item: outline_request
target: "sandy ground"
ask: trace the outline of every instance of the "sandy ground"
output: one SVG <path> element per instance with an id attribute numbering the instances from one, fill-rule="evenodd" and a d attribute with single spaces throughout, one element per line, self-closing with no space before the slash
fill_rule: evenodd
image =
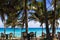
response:
<path id="1" fill-rule="evenodd" d="M 25 40 L 22 38 L 18 39 L 20 38 L 14 38 L 12 39 L 6 39 L 9 40 Z M 36 37 L 38 38 L 29 39 L 32 40 L 40 40 L 40 37 Z M 0 40 L 7 40 L 5 39 L 1 39 L 0 37 Z M 54 38 L 54 40 L 59 40 L 55 38 Z"/>
<path id="2" fill-rule="evenodd" d="M 24 40 L 23 38 L 18 39 L 20 38 L 15 38 L 13 39 L 6 39 L 9 40 Z M 32 40 L 40 40 L 40 38 L 31 38 L 33 39 L 29 39 Z M 7 40 L 5 39 L 4 39 L 0 38 L 0 40 Z M 28 40 L 26 38 L 25 40 Z"/>

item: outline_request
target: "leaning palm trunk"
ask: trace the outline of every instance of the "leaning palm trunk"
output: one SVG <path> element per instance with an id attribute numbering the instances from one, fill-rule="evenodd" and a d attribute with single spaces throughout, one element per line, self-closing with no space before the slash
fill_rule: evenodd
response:
<path id="1" fill-rule="evenodd" d="M 6 28 L 4 28 L 4 34 L 6 34 Z"/>
<path id="2" fill-rule="evenodd" d="M 15 37 L 15 25 L 12 25 L 12 26 L 14 33 L 14 39 Z"/>
<path id="3" fill-rule="evenodd" d="M 26 33 L 28 33 L 28 22 L 27 11 L 27 0 L 25 0 L 25 7 L 24 11 L 25 15 L 25 21 Z"/>
<path id="4" fill-rule="evenodd" d="M 53 23 L 52 34 L 52 38 L 54 38 L 55 30 L 55 19 L 56 7 L 56 0 L 54 0 L 54 10 L 53 14 L 54 12 L 53 16 L 54 18 L 53 19 Z"/>
<path id="5" fill-rule="evenodd" d="M 4 23 L 4 34 L 6 34 L 6 29 L 5 20 Z"/>
<path id="6" fill-rule="evenodd" d="M 44 1 L 44 10 L 45 16 L 46 26 L 46 30 L 47 36 L 46 34 L 47 40 L 50 40 L 50 36 L 48 24 L 48 15 L 46 7 L 46 0 L 42 0 Z"/>
<path id="7" fill-rule="evenodd" d="M 25 0 L 25 6 L 24 10 L 25 18 L 25 24 L 26 30 L 26 34 L 28 34 L 28 20 L 27 9 L 27 0 Z M 27 39 L 29 38 L 27 37 L 26 37 Z M 24 38 L 24 40 L 25 40 L 25 39 Z"/>
<path id="8" fill-rule="evenodd" d="M 43 25 L 42 27 L 42 34 L 43 32 Z"/>
<path id="9" fill-rule="evenodd" d="M 4 28 L 4 36 L 3 40 L 6 39 L 6 34 L 5 36 L 6 32 L 6 28 Z"/>
<path id="10" fill-rule="evenodd" d="M 14 35 L 14 39 L 15 37 L 15 25 L 11 26 L 13 27 Z"/>
<path id="11" fill-rule="evenodd" d="M 5 36 L 6 32 L 6 27 L 4 22 L 4 35 L 5 37 L 3 39 L 5 38 L 6 40 L 6 34 Z"/>
<path id="12" fill-rule="evenodd" d="M 4 34 L 6 34 L 6 28 L 4 26 Z"/>
<path id="13" fill-rule="evenodd" d="M 43 34 L 43 24 L 42 26 L 42 36 Z"/>

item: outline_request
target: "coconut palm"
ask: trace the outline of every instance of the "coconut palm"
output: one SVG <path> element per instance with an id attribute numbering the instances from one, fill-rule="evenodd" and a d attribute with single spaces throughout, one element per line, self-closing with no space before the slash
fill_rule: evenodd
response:
<path id="1" fill-rule="evenodd" d="M 43 2 L 38 2 L 35 0 L 31 2 L 29 6 L 30 6 L 30 10 L 34 10 L 35 12 L 34 16 L 35 15 L 37 15 L 35 16 L 39 18 L 36 19 L 41 19 L 39 17 L 44 13 L 42 12 L 43 10 Z M 31 14 L 33 12 L 29 13 Z M 32 15 L 33 15 L 34 14 L 32 14 Z M 39 15 L 38 16 L 38 14 L 39 14 Z M 40 20 L 40 22 L 41 22 L 41 21 Z"/>
<path id="2" fill-rule="evenodd" d="M 54 26 L 56 26 L 54 25 L 55 23 L 54 22 L 56 20 L 57 17 L 59 19 L 59 15 L 58 14 L 60 14 L 58 12 L 60 7 L 59 7 L 59 4 L 58 4 L 60 2 L 59 0 L 54 0 L 52 1 L 52 5 L 54 5 L 54 12 L 53 12 L 54 14 L 53 14 L 53 17 L 54 17 L 53 21 L 54 20 L 53 22 L 53 32 L 55 32 L 55 29 Z M 52 34 L 54 35 L 55 33 Z M 57 14 L 57 15 L 56 15 Z M 57 15 L 58 15 L 58 16 Z M 55 16 L 55 17 L 54 16 Z"/>
<path id="3" fill-rule="evenodd" d="M 55 29 L 55 20 L 56 8 L 56 0 L 54 0 L 54 11 L 53 18 L 54 16 L 53 21 L 53 25 L 52 32 L 52 36 L 54 39 Z"/>
<path id="4" fill-rule="evenodd" d="M 42 20 L 45 20 L 45 16 L 44 16 L 45 14 L 43 14 L 41 15 L 41 14 L 40 15 L 38 13 L 35 13 L 35 16 L 34 17 L 36 17 L 34 19 L 36 18 L 36 19 L 38 19 L 38 21 L 40 21 L 42 23 L 46 21 L 42 21 Z M 52 13 L 48 14 L 48 20 L 51 19 L 50 17 L 52 17 L 50 14 Z M 30 17 L 30 18 L 33 18 L 33 16 Z M 34 8 L 37 9 L 37 8 Z M 40 18 L 40 17 L 42 17 Z M 41 20 L 41 19 L 43 19 Z M 39 11 L 39 10 L 38 11 Z M 49 15 L 50 15 L 50 16 Z"/>
<path id="5" fill-rule="evenodd" d="M 6 0 L 2 1 L 2 0 L 0 2 L 0 12 L 1 18 L 4 23 L 4 28 L 5 26 L 4 30 L 4 34 L 6 31 L 6 27 L 10 25 L 9 22 L 12 22 L 11 19 L 12 20 L 15 19 L 16 16 L 17 16 L 16 14 L 17 12 L 19 16 L 20 11 L 19 14 L 18 11 L 22 10 L 21 6 L 20 5 L 20 1 L 18 0 L 17 1 L 15 0 L 11 1 L 13 0 Z M 10 20 L 7 24 L 6 23 L 5 17 L 7 14 L 7 19 L 9 19 Z M 13 20 L 15 21 L 17 20 Z M 21 8 L 21 9 L 20 10 L 20 8 Z M 12 14 L 13 14 L 13 15 L 12 16 Z M 13 22 L 13 23 L 14 23 L 15 22 Z M 14 26 L 14 25 L 13 24 L 13 26 Z"/>
<path id="6" fill-rule="evenodd" d="M 13 15 L 15 14 L 12 15 L 11 13 L 11 16 L 8 16 L 13 18 L 8 18 L 6 22 L 7 27 L 8 26 L 12 26 L 10 27 L 14 28 L 14 36 L 15 34 L 15 27 L 17 24 L 17 20 L 18 16 L 16 16 L 20 14 L 21 13 L 17 14 Z M 14 18 L 14 22 L 13 20 Z"/>
<path id="7" fill-rule="evenodd" d="M 49 28 L 48 25 L 48 15 L 47 11 L 46 6 L 46 0 L 44 0 L 44 5 L 45 7 L 44 7 L 45 19 L 46 23 L 46 27 L 47 39 L 50 40 Z"/>
<path id="8" fill-rule="evenodd" d="M 24 12 L 25 16 L 25 23 L 26 27 L 25 25 L 26 29 L 26 33 L 28 33 L 28 22 L 27 18 L 28 20 L 27 13 L 27 0 L 24 0 L 25 2 Z"/>
<path id="9" fill-rule="evenodd" d="M 5 27 L 5 17 L 8 16 L 8 13 L 6 13 L 7 8 L 5 7 L 7 6 L 3 6 L 8 4 L 8 0 L 3 0 L 5 1 L 1 0 L 0 3 L 0 16 L 2 21 Z M 6 34 L 6 28 L 4 28 L 4 34 Z"/>
<path id="10" fill-rule="evenodd" d="M 39 19 L 41 19 L 46 20 L 41 17 L 42 14 L 44 18 L 47 18 L 45 17 L 46 16 L 46 14 L 43 14 L 44 13 L 44 10 L 43 10 L 43 13 L 39 15 L 39 7 L 38 4 L 36 3 L 36 1 L 33 1 L 33 3 L 37 4 L 37 6 L 35 5 L 30 4 L 30 6 L 32 6 L 31 8 L 29 7 L 30 9 L 35 11 L 35 14 L 30 17 L 31 19 L 35 19 L 35 18 L 38 19 L 39 22 Z M 54 14 L 50 13 L 48 14 L 48 22 L 49 20 L 53 20 L 53 16 L 52 15 Z M 58 17 L 58 14 L 55 15 L 57 16 L 55 19 L 57 20 L 59 17 Z M 45 21 L 42 21 L 40 20 L 40 22 L 45 22 Z M 57 25 L 60 23 L 56 22 L 57 23 Z M 36 10 L 38 9 L 38 11 L 36 12 Z M 35 17 L 33 18 L 33 16 Z M 40 11 L 40 12 L 42 12 Z M 41 7 L 40 7 L 41 8 Z M 51 11 L 52 11 L 52 10 Z M 38 13 L 37 13 L 38 12 Z M 34 15 L 35 15 L 35 16 Z M 45 16 L 44 16 L 45 15 Z M 40 18 L 41 17 L 41 18 Z M 51 21 L 50 21 L 51 22 Z M 52 24 L 52 23 L 51 23 Z M 48 33 L 47 34 L 48 34 Z"/>
<path id="11" fill-rule="evenodd" d="M 44 10 L 42 9 L 42 13 L 41 13 L 41 10 L 39 11 L 39 9 L 43 8 L 43 6 L 41 7 L 41 6 L 38 6 L 38 4 L 36 3 L 37 4 L 37 8 L 34 8 L 37 9 L 36 13 L 34 14 L 35 16 L 34 17 L 36 17 L 34 18 L 35 19 L 35 18 L 38 19 L 39 22 L 41 22 L 42 24 L 46 22 L 46 32 L 47 32 L 47 35 L 49 39 L 49 27 L 48 27 L 48 19 L 46 18 L 47 15 L 46 14 L 44 14 L 46 12 L 47 13 L 45 6 L 47 5 L 45 4 L 46 2 L 44 1 Z M 33 18 L 33 17 L 30 17 Z M 35 1 L 36 2 L 36 1 Z M 35 7 L 36 7 L 36 6 Z M 46 18 L 46 19 L 45 18 Z"/>
<path id="12" fill-rule="evenodd" d="M 55 22 L 56 18 L 56 0 L 52 0 L 55 2 L 53 2 L 54 6 L 54 11 L 52 13 L 53 16 L 52 19 L 53 17 L 52 22 L 52 40 L 53 40 L 55 32 L 55 24 L 56 20 Z M 54 13 L 54 14 L 53 15 L 53 13 Z"/>
<path id="13" fill-rule="evenodd" d="M 11 0 L 10 1 L 8 0 L 8 3 L 3 5 L 4 7 L 3 7 L 4 11 L 6 13 L 9 15 L 7 17 L 8 19 L 6 20 L 6 24 L 5 25 L 7 25 L 7 26 L 12 25 L 12 27 L 16 26 L 15 23 L 17 20 L 16 18 L 17 16 L 16 14 L 18 14 L 19 15 L 21 11 L 20 10 L 22 10 L 24 8 L 24 10 L 25 12 L 23 16 L 25 15 L 26 16 L 26 14 L 25 13 L 26 13 L 26 4 L 25 4 L 25 7 L 24 4 L 23 5 L 21 5 L 23 3 L 23 1 L 22 2 L 18 0 L 16 1 L 16 0 L 13 0 L 13 1 Z M 12 21 L 13 19 L 14 21 Z M 25 3 L 26 3 L 24 0 Z M 27 19 L 27 18 L 24 18 Z M 28 22 L 25 20 L 25 21 Z M 9 21 L 7 22 L 7 21 Z M 2 2 L 3 2 L 3 1 Z M 21 2 L 21 3 L 20 3 Z M 20 5 L 21 5 L 21 6 Z M 18 14 L 19 13 L 19 14 Z M 4 18 L 4 17 L 3 17 Z M 15 19 L 15 20 L 14 19 Z M 27 25 L 27 24 L 26 25 Z"/>

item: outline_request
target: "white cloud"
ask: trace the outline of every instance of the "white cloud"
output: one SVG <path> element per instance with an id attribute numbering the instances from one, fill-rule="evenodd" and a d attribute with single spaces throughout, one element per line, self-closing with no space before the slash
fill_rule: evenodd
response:
<path id="1" fill-rule="evenodd" d="M 29 29 L 30 28 L 39 28 L 40 27 L 40 23 L 35 21 L 32 21 L 28 22 Z"/>
<path id="2" fill-rule="evenodd" d="M 40 25 L 40 23 L 36 21 L 32 21 L 28 22 L 28 27 L 31 28 L 41 28 Z M 4 25 L 0 19 L 0 28 L 4 28 Z M 46 24 L 43 24 L 43 28 L 44 26 Z M 11 28 L 11 27 L 12 26 L 8 27 Z M 16 28 L 17 28 L 17 27 L 16 26 Z"/>
<path id="3" fill-rule="evenodd" d="M 31 20 L 33 21 L 28 22 L 28 27 L 31 28 L 43 28 L 41 27 L 40 27 L 40 23 L 36 21 L 35 21 Z M 4 28 L 4 24 L 2 22 L 0 18 L 0 28 Z M 58 20 L 59 24 L 58 28 L 59 27 L 60 29 L 60 20 Z M 43 27 L 45 28 L 45 23 L 43 23 Z M 9 26 L 9 28 L 10 28 L 10 27 Z M 16 26 L 16 28 L 17 28 L 17 27 Z"/>

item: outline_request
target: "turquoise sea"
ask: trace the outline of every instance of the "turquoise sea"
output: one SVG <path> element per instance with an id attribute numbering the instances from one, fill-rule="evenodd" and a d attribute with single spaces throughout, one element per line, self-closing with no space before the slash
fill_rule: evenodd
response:
<path id="1" fill-rule="evenodd" d="M 42 32 L 42 28 L 28 28 L 28 33 L 33 32 L 35 33 L 36 31 L 36 35 L 37 37 L 41 36 Z M 15 36 L 17 37 L 21 37 L 21 32 L 24 32 L 25 30 L 25 28 L 21 29 L 22 28 L 15 28 Z M 14 35 L 14 28 L 6 28 L 6 34 L 13 33 Z M 0 28 L 0 36 L 2 32 L 3 34 L 4 32 L 4 28 Z M 60 32 L 60 28 L 59 28 L 57 29 L 56 30 L 56 35 L 58 31 L 59 32 Z M 46 29 L 44 27 L 43 32 L 46 33 Z M 51 28 L 50 31 L 51 33 Z"/>

